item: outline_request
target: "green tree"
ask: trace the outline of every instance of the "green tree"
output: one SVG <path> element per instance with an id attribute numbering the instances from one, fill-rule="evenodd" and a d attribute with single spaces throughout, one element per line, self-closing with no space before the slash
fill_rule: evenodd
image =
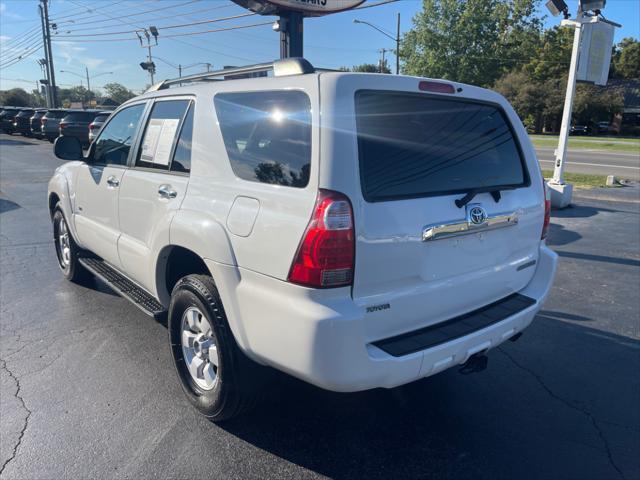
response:
<path id="1" fill-rule="evenodd" d="M 479 85 L 490 86 L 505 73 L 530 60 L 539 42 L 542 30 L 542 20 L 535 15 L 536 0 L 476 0 L 470 1 L 448 0 L 423 0 L 423 10 L 414 16 L 412 29 L 406 33 L 402 41 L 401 56 L 403 60 L 403 73 L 414 75 L 444 78 Z"/>
<path id="2" fill-rule="evenodd" d="M 103 88 L 105 91 L 107 96 L 116 102 L 123 103 L 128 100 L 136 96 L 133 92 L 122 85 L 114 82 L 106 84 Z"/>
<path id="3" fill-rule="evenodd" d="M 28 92 L 21 88 L 15 88 L 8 90 L 4 91 L 0 91 L 0 105 L 16 106 L 19 107 L 26 106 L 30 106 L 34 105 L 34 99 Z"/>
<path id="4" fill-rule="evenodd" d="M 366 63 L 358 65 L 353 66 L 352 71 L 354 72 L 375 73 L 383 73 L 390 74 L 391 72 L 386 58 L 382 66 L 382 72 L 380 70 L 380 64 L 372 64 Z"/>
<path id="5" fill-rule="evenodd" d="M 610 76 L 613 78 L 632 79 L 636 79 L 640 78 L 640 41 L 629 37 L 623 39 L 614 49 L 611 65 L 611 71 Z"/>
<path id="6" fill-rule="evenodd" d="M 571 27 L 563 27 L 557 26 L 545 31 L 529 62 L 524 67 L 525 71 L 534 79 L 538 81 L 544 81 L 554 78 L 559 78 L 567 75 L 569 68 L 571 59 L 574 31 Z"/>

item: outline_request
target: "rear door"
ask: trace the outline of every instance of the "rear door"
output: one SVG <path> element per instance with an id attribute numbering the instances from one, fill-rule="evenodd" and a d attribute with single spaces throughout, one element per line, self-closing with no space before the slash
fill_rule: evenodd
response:
<path id="1" fill-rule="evenodd" d="M 132 145 L 135 139 L 146 104 L 140 103 L 122 109 L 110 120 L 94 143 L 92 156 L 86 163 L 79 167 L 76 182 L 74 217 L 75 224 L 80 243 L 116 267 L 121 267 L 117 249 L 117 242 L 120 232 L 118 214 L 118 198 L 122 180 L 128 161 Z"/>
<path id="2" fill-rule="evenodd" d="M 533 183 L 522 149 L 506 112 L 496 103 L 450 95 L 427 94 L 419 91 L 417 79 L 405 79 L 401 81 L 413 88 L 398 90 L 359 88 L 347 89 L 356 118 L 348 130 L 354 131 L 357 169 L 357 189 L 354 210 L 356 226 L 356 259 L 353 298 L 364 307 L 379 306 L 368 313 L 367 332 L 370 338 L 382 338 L 442 321 L 487 305 L 523 288 L 535 271 L 544 212 L 539 174 L 536 170 Z"/>
<path id="3" fill-rule="evenodd" d="M 118 250 L 124 272 L 152 293 L 155 282 L 155 260 L 159 249 L 169 244 L 169 228 L 174 214 L 179 209 L 187 189 L 190 169 L 191 141 L 193 126 L 194 104 L 190 98 L 174 98 L 156 100 L 151 110 L 135 156 L 131 158 L 132 167 L 125 173 L 120 190 L 119 203 L 119 211 L 121 235 L 118 242 Z"/>

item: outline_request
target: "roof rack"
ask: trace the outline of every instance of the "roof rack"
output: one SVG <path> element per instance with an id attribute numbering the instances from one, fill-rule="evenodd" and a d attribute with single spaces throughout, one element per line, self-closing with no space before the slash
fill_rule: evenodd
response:
<path id="1" fill-rule="evenodd" d="M 146 92 L 151 92 L 166 89 L 175 85 L 182 85 L 186 83 L 229 80 L 233 79 L 246 78 L 245 75 L 273 71 L 273 75 L 277 77 L 282 76 L 306 74 L 315 72 L 316 70 L 306 59 L 299 57 L 291 58 L 276 60 L 272 62 L 252 65 L 248 66 L 228 68 L 210 72 L 205 72 L 178 78 L 170 79 L 165 80 L 150 87 Z"/>

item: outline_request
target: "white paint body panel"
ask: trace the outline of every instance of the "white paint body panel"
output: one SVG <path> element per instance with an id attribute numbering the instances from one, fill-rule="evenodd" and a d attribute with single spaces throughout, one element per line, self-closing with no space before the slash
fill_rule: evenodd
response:
<path id="1" fill-rule="evenodd" d="M 486 193 L 476 197 L 490 215 L 517 211 L 520 223 L 503 229 L 429 242 L 420 239 L 424 225 L 461 220 L 465 215 L 453 204 L 458 195 L 368 204 L 361 194 L 354 115 L 354 92 L 359 89 L 417 91 L 418 78 L 368 74 L 326 73 L 295 76 L 238 80 L 192 85 L 144 94 L 143 100 L 189 96 L 196 101 L 190 176 L 119 167 L 121 185 L 118 194 L 100 187 L 83 162 L 72 162 L 57 171 L 48 188 L 60 198 L 66 215 L 76 212 L 73 233 L 82 246 L 103 257 L 167 305 L 170 299 L 163 280 L 167 254 L 175 246 L 189 249 L 204 260 L 216 282 L 237 344 L 254 360 L 282 370 L 325 389 L 348 391 L 401 385 L 465 361 L 474 352 L 493 347 L 527 327 L 544 301 L 553 281 L 557 256 L 539 240 L 545 210 L 542 180 L 533 148 L 521 123 L 504 98 L 494 92 L 465 85 L 457 96 L 499 104 L 509 117 L 522 148 L 531 181 L 530 187 L 505 192 L 498 204 Z M 309 95 L 312 113 L 312 144 L 310 178 L 305 189 L 264 184 L 238 179 L 231 169 L 212 100 L 218 92 L 263 91 L 296 89 Z M 356 259 L 354 287 L 316 290 L 285 282 L 294 256 L 310 218 L 319 187 L 347 194 L 353 205 L 356 237 Z M 482 307 L 517 291 L 536 300 L 536 304 L 512 317 L 465 337 L 402 357 L 393 357 L 371 345 L 377 340 L 429 326 Z M 174 200 L 160 200 L 156 195 L 159 184 L 170 184 L 179 193 Z M 387 303 L 391 308 L 367 313 L 367 307 Z M 533 260 L 536 265 L 517 270 Z"/>

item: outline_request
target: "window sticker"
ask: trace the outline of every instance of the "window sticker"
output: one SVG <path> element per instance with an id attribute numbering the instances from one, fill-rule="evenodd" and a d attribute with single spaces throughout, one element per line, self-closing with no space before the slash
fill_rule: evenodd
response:
<path id="1" fill-rule="evenodd" d="M 170 156 L 173 143 L 179 123 L 179 119 L 151 119 L 148 126 L 142 148 L 141 160 L 152 164 L 165 166 L 169 164 Z"/>

